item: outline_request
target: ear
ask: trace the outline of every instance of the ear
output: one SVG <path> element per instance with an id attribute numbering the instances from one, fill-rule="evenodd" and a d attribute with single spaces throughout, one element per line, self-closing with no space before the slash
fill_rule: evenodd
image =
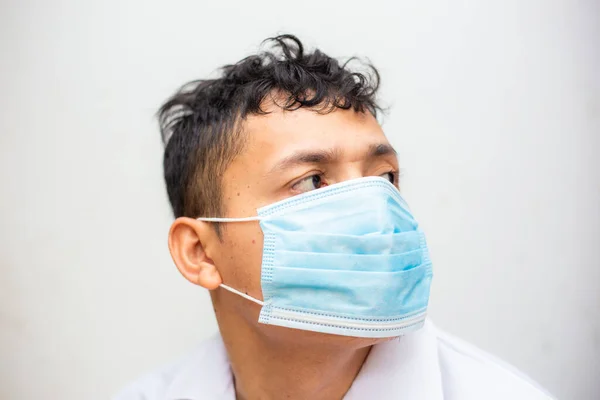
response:
<path id="1" fill-rule="evenodd" d="M 218 240 L 215 231 L 209 223 L 185 217 L 180 217 L 175 220 L 171 226 L 168 240 L 169 248 L 172 258 L 181 274 L 189 281 L 210 290 L 217 289 L 222 282 L 222 279 L 212 259 L 208 256 Z"/>

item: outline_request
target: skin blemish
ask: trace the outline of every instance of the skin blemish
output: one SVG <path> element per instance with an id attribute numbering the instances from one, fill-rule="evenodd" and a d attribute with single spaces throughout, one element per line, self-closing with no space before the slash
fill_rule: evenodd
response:
<path id="1" fill-rule="evenodd" d="M 252 244 L 255 244 L 255 240 L 253 238 L 252 240 Z"/>
<path id="2" fill-rule="evenodd" d="M 237 196 L 239 197 L 240 196 L 240 192 L 237 192 Z"/>

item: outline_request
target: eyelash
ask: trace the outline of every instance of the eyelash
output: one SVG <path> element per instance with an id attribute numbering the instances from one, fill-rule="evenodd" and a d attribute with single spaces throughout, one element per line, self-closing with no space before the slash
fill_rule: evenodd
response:
<path id="1" fill-rule="evenodd" d="M 317 176 L 324 180 L 325 174 L 324 172 L 313 171 L 315 172 L 302 178 L 297 180 L 290 185 L 292 186 L 290 186 L 292 190 L 298 185 L 309 178 L 311 178 Z"/>
<path id="2" fill-rule="evenodd" d="M 390 183 L 394 184 L 392 185 L 399 186 L 399 179 L 401 175 L 400 171 L 396 170 L 391 170 L 387 172 L 386 172 L 380 175 L 387 174 L 391 174 L 392 176 L 393 182 Z"/>
<path id="3" fill-rule="evenodd" d="M 319 176 L 324 182 L 325 173 L 321 172 L 317 172 L 310 175 L 308 175 L 292 183 L 291 187 L 292 189 L 307 179 L 312 177 Z M 391 174 L 393 179 L 392 185 L 393 184 L 397 186 L 399 185 L 399 178 L 402 176 L 401 171 L 395 170 L 389 170 L 391 171 L 384 172 L 379 175 L 378 176 L 386 174 Z"/>

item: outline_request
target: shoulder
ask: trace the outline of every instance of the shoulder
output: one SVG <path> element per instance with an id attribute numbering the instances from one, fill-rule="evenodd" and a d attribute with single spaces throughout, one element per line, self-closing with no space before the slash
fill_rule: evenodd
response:
<path id="1" fill-rule="evenodd" d="M 436 328 L 439 358 L 445 397 L 450 400 L 477 399 L 485 398 L 490 400 L 505 399 L 551 400 L 555 399 L 537 384 L 525 375 L 510 365 L 466 342 Z"/>
<path id="2" fill-rule="evenodd" d="M 221 398 L 221 393 L 227 393 L 230 383 L 229 365 L 221 336 L 217 335 L 205 341 L 188 354 L 173 363 L 164 366 L 152 372 L 142 376 L 125 387 L 112 400 L 161 400 L 179 398 L 197 399 L 208 393 L 215 394 L 214 398 Z"/>

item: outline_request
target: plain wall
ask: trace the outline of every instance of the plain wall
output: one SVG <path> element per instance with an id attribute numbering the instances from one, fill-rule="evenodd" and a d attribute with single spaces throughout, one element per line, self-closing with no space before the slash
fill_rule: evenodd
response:
<path id="1" fill-rule="evenodd" d="M 217 330 L 207 293 L 183 280 L 171 262 L 166 243 L 171 217 L 162 179 L 162 147 L 153 113 L 181 83 L 210 75 L 218 67 L 254 52 L 263 38 L 287 31 L 334 56 L 366 55 L 380 68 L 383 78 L 382 99 L 392 107 L 383 127 L 400 153 L 403 191 L 427 233 L 436 270 L 430 312 L 437 325 L 503 358 L 564 399 L 600 399 L 600 161 L 600 3 L 592 1 L 548 0 L 393 2 L 283 2 L 279 1 L 179 2 L 121 1 L 109 2 L 5 0 L 0 3 L 0 269 L 0 399 L 104 399 L 142 373 L 175 358 Z"/>

